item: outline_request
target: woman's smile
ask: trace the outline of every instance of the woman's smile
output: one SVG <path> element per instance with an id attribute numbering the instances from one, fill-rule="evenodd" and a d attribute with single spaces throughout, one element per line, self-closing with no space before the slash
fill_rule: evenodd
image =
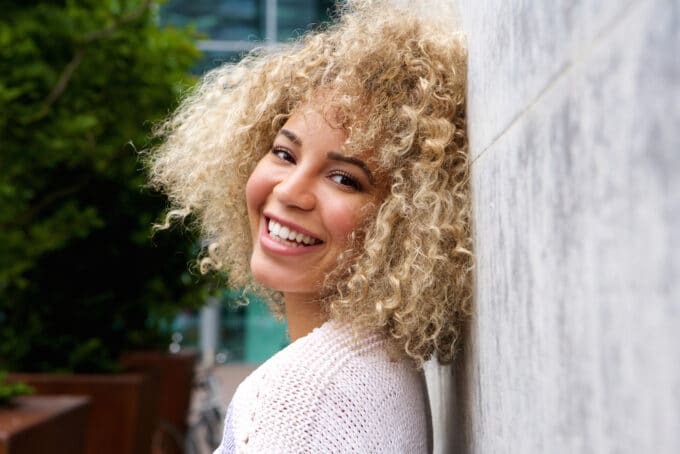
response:
<path id="1" fill-rule="evenodd" d="M 289 294 L 303 294 L 313 298 L 319 294 L 325 275 L 336 267 L 339 255 L 345 250 L 349 235 L 362 222 L 366 206 L 376 198 L 377 191 L 371 169 L 362 159 L 343 153 L 347 134 L 345 130 L 329 125 L 325 111 L 315 105 L 305 107 L 292 114 L 275 138 L 271 151 L 262 158 L 249 178 L 246 188 L 246 195 L 253 246 L 251 270 L 256 280 L 273 289 Z"/>
<path id="2" fill-rule="evenodd" d="M 314 252 L 324 243 L 311 233 L 305 229 L 296 225 L 283 221 L 278 218 L 275 219 L 270 216 L 265 215 L 262 222 L 263 226 L 260 238 L 261 247 L 273 254 L 290 255 L 299 255 Z"/>
<path id="3" fill-rule="evenodd" d="M 287 245 L 299 247 L 311 246 L 316 244 L 320 244 L 320 241 L 315 238 L 305 234 L 287 226 L 283 226 L 279 223 L 271 219 L 269 219 L 267 223 L 267 229 L 270 237 Z"/>

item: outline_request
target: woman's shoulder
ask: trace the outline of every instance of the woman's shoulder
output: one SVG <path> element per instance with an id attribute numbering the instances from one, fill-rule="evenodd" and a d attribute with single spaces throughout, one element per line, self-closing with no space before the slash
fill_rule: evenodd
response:
<path id="1" fill-rule="evenodd" d="M 260 399 L 266 396 L 272 397 L 275 393 L 296 395 L 306 394 L 309 399 L 319 398 L 322 391 L 332 388 L 335 392 L 348 393 L 360 392 L 363 396 L 379 398 L 383 394 L 403 393 L 418 394 L 414 391 L 422 387 L 421 372 L 417 371 L 410 359 L 394 360 L 390 358 L 386 350 L 386 340 L 379 335 L 357 334 L 349 326 L 333 321 L 328 321 L 305 336 L 297 340 L 276 354 L 257 369 L 239 386 L 236 397 L 242 397 L 252 401 L 254 396 Z"/>
<path id="2" fill-rule="evenodd" d="M 421 429 L 413 425 L 414 415 L 425 413 L 425 397 L 419 374 L 408 361 L 391 361 L 384 348 L 384 340 L 377 336 L 355 336 L 350 327 L 328 322 L 306 336 L 296 341 L 266 362 L 241 385 L 233 402 L 235 431 L 242 440 L 248 439 L 253 443 L 290 443 L 294 441 L 314 444 L 354 439 L 359 447 L 374 443 L 383 444 L 388 440 L 380 435 L 389 427 L 401 427 L 408 442 L 419 440 Z"/>
<path id="3" fill-rule="evenodd" d="M 314 381 L 317 385 L 343 382 L 354 383 L 365 382 L 384 385 L 417 379 L 418 373 L 410 360 L 393 361 L 386 351 L 386 340 L 380 335 L 354 332 L 350 326 L 331 320 L 296 341 L 275 355 L 263 365 L 260 379 L 280 381 L 284 383 L 295 377 Z"/>

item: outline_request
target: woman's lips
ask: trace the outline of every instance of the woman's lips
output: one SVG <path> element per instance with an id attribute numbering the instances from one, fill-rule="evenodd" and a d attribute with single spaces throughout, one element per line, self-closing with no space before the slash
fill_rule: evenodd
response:
<path id="1" fill-rule="evenodd" d="M 317 250 L 323 243 L 319 240 L 311 236 L 298 231 L 271 218 L 264 215 L 262 225 L 262 230 L 260 238 L 260 243 L 263 248 L 268 251 L 280 255 L 300 255 Z M 289 239 L 294 233 L 295 236 L 293 240 Z M 287 239 L 281 238 L 284 233 Z M 270 225 L 274 229 L 270 233 Z M 278 230 L 278 234 L 274 233 Z"/>

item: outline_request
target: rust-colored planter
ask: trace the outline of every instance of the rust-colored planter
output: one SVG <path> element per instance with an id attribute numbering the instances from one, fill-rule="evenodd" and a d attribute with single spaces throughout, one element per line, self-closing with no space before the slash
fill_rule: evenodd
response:
<path id="1" fill-rule="evenodd" d="M 148 454 L 151 450 L 151 438 L 155 422 L 155 410 L 158 394 L 158 387 L 151 376 L 144 374 L 57 374 L 23 373 L 21 374 L 9 374 L 8 381 L 21 381 L 34 387 L 37 394 L 78 395 L 88 396 L 91 403 L 85 449 L 86 454 Z M 58 450 L 54 452 L 68 452 Z"/>
<path id="2" fill-rule="evenodd" d="M 194 378 L 194 374 L 198 353 L 194 351 L 184 351 L 177 353 L 168 353 L 153 351 L 139 351 L 124 354 L 120 360 L 122 366 L 131 371 L 138 371 L 150 373 L 156 376 L 159 386 L 159 397 L 156 409 L 158 422 L 154 434 L 154 447 L 165 453 L 182 453 L 187 429 L 187 420 Z"/>
<path id="3" fill-rule="evenodd" d="M 13 399 L 11 406 L 5 407 L 0 407 L 0 454 L 38 454 L 58 452 L 81 454 L 85 452 L 85 440 L 87 425 L 87 418 L 89 407 L 89 399 L 81 396 L 22 396 Z"/>

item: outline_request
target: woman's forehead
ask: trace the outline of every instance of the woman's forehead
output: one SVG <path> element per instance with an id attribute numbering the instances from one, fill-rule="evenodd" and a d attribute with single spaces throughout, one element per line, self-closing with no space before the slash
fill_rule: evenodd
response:
<path id="1" fill-rule="evenodd" d="M 378 172 L 380 167 L 380 161 L 377 151 L 377 147 L 360 141 L 362 136 L 361 131 L 364 125 L 356 126 L 352 124 L 346 125 L 341 118 L 338 110 L 331 105 L 312 102 L 303 105 L 293 111 L 282 126 L 278 133 L 286 135 L 291 129 L 293 133 L 301 133 L 305 134 L 314 133 L 319 128 L 323 134 L 328 134 L 342 140 L 337 147 L 337 151 L 345 155 L 359 158 L 367 164 L 373 171 Z"/>
<path id="2" fill-rule="evenodd" d="M 336 151 L 341 151 L 348 136 L 348 131 L 344 128 L 336 124 L 332 115 L 329 115 L 324 109 L 314 105 L 303 105 L 290 115 L 279 131 L 279 134 L 285 136 L 294 143 L 299 146 L 310 145 L 310 143 L 332 143 Z"/>

